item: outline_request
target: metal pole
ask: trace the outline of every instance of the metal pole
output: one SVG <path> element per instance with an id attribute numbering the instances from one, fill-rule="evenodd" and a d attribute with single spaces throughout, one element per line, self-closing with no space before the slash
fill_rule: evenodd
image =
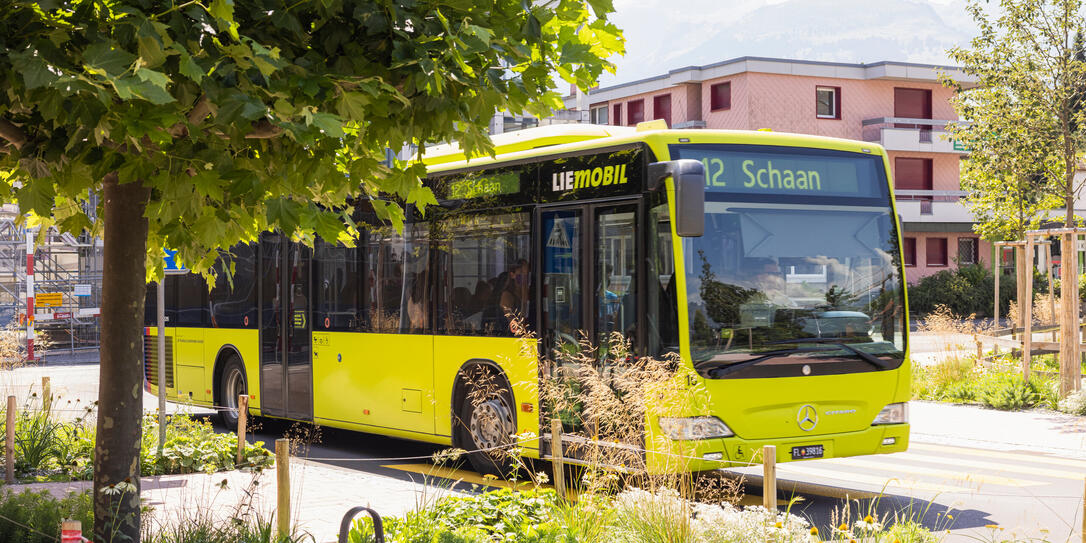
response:
<path id="1" fill-rule="evenodd" d="M 34 258 L 34 233 L 30 230 L 26 228 L 25 233 L 26 257 L 26 311 L 27 315 L 26 326 L 27 361 L 35 361 L 34 348 L 34 340 L 35 336 L 34 327 L 34 313 L 35 309 L 34 304 L 35 295 Z"/>
<path id="2" fill-rule="evenodd" d="M 157 360 L 158 390 L 158 417 L 159 431 L 158 456 L 162 455 L 166 438 L 166 382 L 165 378 L 166 370 L 165 327 L 165 304 L 164 275 L 157 283 L 157 301 L 156 306 L 158 330 Z"/>
<path id="3" fill-rule="evenodd" d="M 5 431 L 5 466 L 6 472 L 5 481 L 9 484 L 15 483 L 14 470 L 15 444 L 15 423 L 16 401 L 15 396 L 7 396 Z"/>

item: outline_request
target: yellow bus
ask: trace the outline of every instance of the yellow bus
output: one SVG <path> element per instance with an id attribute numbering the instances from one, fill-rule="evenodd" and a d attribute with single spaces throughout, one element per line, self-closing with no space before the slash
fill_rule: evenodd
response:
<path id="1" fill-rule="evenodd" d="M 907 449 L 910 372 L 907 353 L 908 327 L 900 233 L 885 150 L 872 143 L 761 131 L 671 130 L 657 120 L 634 127 L 554 125 L 494 137 L 496 156 L 467 160 L 455 146 L 427 150 L 428 182 L 441 204 L 409 215 L 401 233 L 375 220 L 364 204 L 357 204 L 356 220 L 367 225 L 353 248 L 318 240 L 310 247 L 271 231 L 223 256 L 236 267 L 231 282 L 223 273 L 211 291 L 199 276 L 170 276 L 166 279 L 167 353 L 165 392 L 169 400 L 219 408 L 227 425 L 236 424 L 238 394 L 250 394 L 250 413 L 476 450 L 507 444 L 510 435 L 528 433 L 545 437 L 523 445 L 526 457 L 549 457 L 549 428 L 541 427 L 538 362 L 582 336 L 601 342 L 616 331 L 626 336 L 637 355 L 677 356 L 709 398 L 703 413 L 645 421 L 645 449 L 683 447 L 692 471 L 757 460 L 762 445 L 775 444 L 779 461 L 897 452 Z M 158 394 L 154 295 L 148 296 L 145 365 L 148 391 Z M 482 401 L 471 401 L 470 373 L 485 373 L 500 385 Z M 509 314 L 521 315 L 535 338 L 527 353 L 513 331 Z M 477 470 L 493 470 L 485 454 L 468 455 Z M 624 359 L 600 360 L 598 364 L 622 366 Z"/>

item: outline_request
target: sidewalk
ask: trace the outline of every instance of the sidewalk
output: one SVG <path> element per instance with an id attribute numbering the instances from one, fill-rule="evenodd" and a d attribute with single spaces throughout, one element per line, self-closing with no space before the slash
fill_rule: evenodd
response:
<path id="1" fill-rule="evenodd" d="M 351 507 L 362 505 L 371 506 L 384 517 L 400 516 L 416 508 L 417 504 L 429 503 L 441 496 L 456 494 L 441 487 L 422 484 L 424 477 L 418 476 L 414 482 L 311 463 L 299 458 L 291 458 L 291 521 L 301 532 L 311 534 L 315 543 L 336 542 L 341 518 Z M 274 467 L 259 473 L 236 471 L 208 474 L 174 475 L 142 478 L 142 495 L 145 505 L 152 509 L 144 518 L 153 527 L 167 526 L 205 516 L 224 521 L 239 511 L 244 512 L 250 507 L 255 516 L 273 522 L 277 502 L 276 473 Z M 41 483 L 6 487 L 17 492 L 24 490 L 47 490 L 59 498 L 70 491 L 89 491 L 92 487 L 90 480 L 67 483 Z"/>
<path id="2" fill-rule="evenodd" d="M 1042 453 L 1071 458 L 1086 458 L 1086 418 L 1054 412 L 1037 410 L 1021 412 L 1007 412 L 975 406 L 958 405 L 924 401 L 913 401 L 909 403 L 912 441 L 996 450 L 1011 450 L 1036 453 Z"/>

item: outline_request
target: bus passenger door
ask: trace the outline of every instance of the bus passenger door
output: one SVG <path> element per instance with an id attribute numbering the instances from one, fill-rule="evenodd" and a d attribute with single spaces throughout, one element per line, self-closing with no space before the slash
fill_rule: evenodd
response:
<path id="1" fill-rule="evenodd" d="M 553 378 L 564 366 L 577 363 L 576 356 L 583 351 L 581 343 L 586 338 L 595 349 L 596 374 L 607 382 L 620 372 L 628 357 L 611 346 L 612 336 L 617 333 L 630 342 L 631 355 L 638 354 L 641 319 L 637 269 L 640 251 L 637 234 L 638 203 L 590 204 L 542 208 L 539 217 L 541 248 L 541 317 L 540 321 L 541 355 L 549 361 L 548 367 Z M 558 416 L 563 420 L 564 432 L 590 437 L 594 434 L 592 421 L 583 419 L 580 401 L 559 407 Z M 573 459 L 579 456 L 575 449 L 567 452 Z"/>
<path id="2" fill-rule="evenodd" d="M 310 305 L 310 249 L 300 244 L 292 243 L 277 232 L 263 235 L 260 242 L 261 285 L 260 312 L 260 381 L 262 414 L 300 420 L 312 420 L 312 375 Z"/>

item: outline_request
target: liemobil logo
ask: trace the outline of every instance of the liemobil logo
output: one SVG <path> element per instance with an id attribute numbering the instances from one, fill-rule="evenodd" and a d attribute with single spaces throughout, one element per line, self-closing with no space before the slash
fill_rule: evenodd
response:
<path id="1" fill-rule="evenodd" d="M 818 422 L 818 414 L 816 408 L 809 404 L 800 407 L 797 413 L 797 423 L 800 429 L 804 431 L 812 431 Z"/>
<path id="2" fill-rule="evenodd" d="M 604 166 L 595 168 L 556 172 L 552 174 L 552 191 L 556 192 L 574 190 L 591 187 L 596 187 L 617 184 L 626 184 L 628 180 L 626 174 L 626 164 Z"/>

